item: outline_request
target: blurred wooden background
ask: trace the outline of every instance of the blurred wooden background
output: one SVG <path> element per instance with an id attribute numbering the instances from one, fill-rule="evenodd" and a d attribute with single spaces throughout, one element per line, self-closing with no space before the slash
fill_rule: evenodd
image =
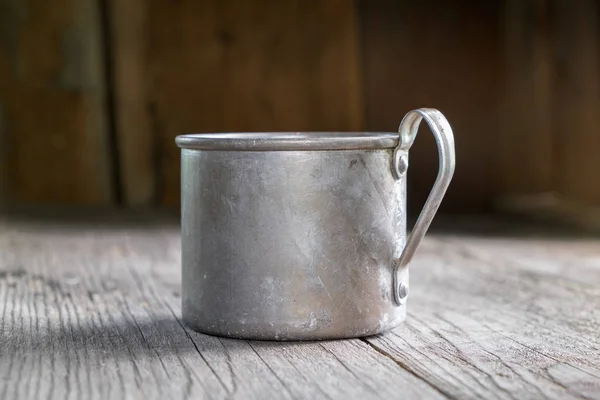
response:
<path id="1" fill-rule="evenodd" d="M 441 209 L 447 212 L 481 212 L 499 210 L 556 211 L 573 215 L 584 221 L 599 219 L 596 207 L 600 206 L 600 48 L 599 1 L 541 0 L 297 1 L 176 0 L 0 0 L 0 200 L 6 204 L 49 204 L 136 207 L 177 207 L 179 203 L 179 150 L 174 144 L 175 135 L 188 132 L 297 130 L 395 130 L 405 112 L 423 106 L 439 108 L 447 117 L 455 130 L 458 162 L 455 178 Z M 437 173 L 437 155 L 432 137 L 424 128 L 412 152 L 409 176 L 410 210 L 417 213 Z"/>

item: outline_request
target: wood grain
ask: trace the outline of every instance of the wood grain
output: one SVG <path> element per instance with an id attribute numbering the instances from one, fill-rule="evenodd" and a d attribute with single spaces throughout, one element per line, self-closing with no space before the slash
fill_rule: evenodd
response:
<path id="1" fill-rule="evenodd" d="M 235 340 L 202 335 L 187 328 L 180 320 L 180 243 L 177 225 L 150 219 L 127 224 L 122 216 L 72 224 L 61 221 L 3 218 L 0 227 L 0 398 L 163 398 L 312 399 L 381 398 L 600 399 L 600 339 L 597 334 L 600 317 L 596 299 L 600 298 L 600 239 L 545 235 L 536 229 L 520 232 L 504 228 L 501 236 L 492 235 L 494 223 L 484 222 L 485 235 L 438 233 L 425 240 L 413 263 L 408 319 L 404 325 L 384 335 L 362 339 L 319 342 L 281 343 Z"/>
<path id="2" fill-rule="evenodd" d="M 497 106 L 502 76 L 499 16 L 500 2 L 487 2 L 430 0 L 417 2 L 387 1 L 360 1 L 366 117 L 366 127 L 371 130 L 395 131 L 405 113 L 412 109 L 423 107 L 437 108 L 447 117 L 455 133 L 456 151 L 458 159 L 455 176 L 442 205 L 443 210 L 476 212 L 487 209 L 497 191 L 494 160 L 496 148 L 493 141 L 499 134 L 497 119 Z M 411 152 L 408 180 L 409 192 L 409 210 L 417 216 L 430 190 L 438 170 L 435 141 L 424 125 Z"/>
<path id="3" fill-rule="evenodd" d="M 171 2 L 112 1 L 113 14 L 117 90 L 120 145 L 125 197 L 129 204 L 152 204 L 175 205 L 179 203 L 179 149 L 174 146 L 174 136 L 184 133 L 222 131 L 360 130 L 362 126 L 362 112 L 360 96 L 358 35 L 354 2 L 347 0 L 312 2 L 289 0 L 277 2 L 262 1 L 249 3 L 237 0 L 199 2 L 190 0 Z"/>
<path id="4" fill-rule="evenodd" d="M 595 332 L 599 315 L 596 305 L 600 292 L 595 283 L 600 276 L 596 260 L 600 252 L 599 240 L 575 242 L 556 239 L 541 240 L 536 238 L 494 239 L 459 238 L 446 236 L 428 242 L 422 252 L 422 262 L 427 271 L 414 278 L 413 287 L 421 285 L 423 289 L 415 292 L 413 313 L 406 329 L 381 338 L 369 339 L 372 344 L 436 386 L 442 387 L 449 396 L 457 398 L 600 398 L 599 340 Z M 442 298 L 431 293 L 444 293 Z M 576 264 L 581 268 L 571 269 Z"/>
<path id="5" fill-rule="evenodd" d="M 105 99 L 104 61 L 100 28 L 99 2 L 95 0 L 74 1 L 64 0 L 49 2 L 41 0 L 22 1 L 18 0 L 1 0 L 0 5 L 0 93 L 0 132 L 3 146 L 0 156 L 0 169 L 4 178 L 4 200 L 13 202 L 35 202 L 77 204 L 110 204 L 113 200 L 113 189 Z"/>

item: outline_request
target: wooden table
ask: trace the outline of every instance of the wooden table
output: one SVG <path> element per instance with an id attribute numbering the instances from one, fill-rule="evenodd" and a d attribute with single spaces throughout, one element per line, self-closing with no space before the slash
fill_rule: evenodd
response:
<path id="1" fill-rule="evenodd" d="M 442 230 L 427 236 L 412 265 L 408 320 L 403 326 L 383 336 L 352 340 L 296 343 L 277 343 L 226 339 L 199 334 L 187 328 L 180 319 L 180 242 L 177 224 L 160 219 L 147 222 L 143 219 L 114 223 L 100 218 L 86 222 L 5 218 L 0 226 L 0 399 L 232 398 L 237 399 L 435 399 L 439 398 L 532 399 L 546 398 L 565 399 L 600 398 L 600 239 L 557 235 L 536 236 L 526 229 L 492 234 L 496 229 L 459 232 Z"/>

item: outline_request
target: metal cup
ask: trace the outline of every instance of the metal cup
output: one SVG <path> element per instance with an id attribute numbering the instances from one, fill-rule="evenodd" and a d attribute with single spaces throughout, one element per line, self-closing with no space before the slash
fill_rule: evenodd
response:
<path id="1" fill-rule="evenodd" d="M 182 232 L 182 307 L 184 321 L 196 331 L 227 337 L 272 340 L 311 340 L 370 336 L 398 326 L 405 318 L 409 284 L 408 265 L 437 210 L 454 172 L 455 159 L 452 129 L 444 116 L 434 108 L 409 111 L 400 124 L 399 133 L 346 132 L 250 133 L 194 134 L 177 136 L 176 143 L 181 148 Z M 408 153 L 423 118 L 427 122 L 437 141 L 440 164 L 437 179 L 411 234 L 407 237 L 406 214 L 406 171 L 408 167 Z"/>

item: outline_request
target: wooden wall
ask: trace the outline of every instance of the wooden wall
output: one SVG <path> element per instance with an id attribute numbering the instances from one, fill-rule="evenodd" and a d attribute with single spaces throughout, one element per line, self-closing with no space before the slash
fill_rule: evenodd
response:
<path id="1" fill-rule="evenodd" d="M 443 112 L 453 127 L 456 137 L 457 166 L 454 179 L 442 205 L 441 210 L 478 211 L 487 209 L 497 186 L 492 171 L 495 148 L 493 142 L 499 133 L 496 113 L 502 75 L 502 63 L 499 41 L 501 3 L 458 0 L 450 2 L 443 0 L 401 1 L 362 1 L 363 69 L 366 111 L 366 128 L 373 130 L 396 130 L 405 112 L 417 107 L 434 107 Z M 424 202 L 437 173 L 438 164 L 437 151 L 433 137 L 424 125 L 411 152 L 409 179 L 409 208 L 416 212 Z"/>
<path id="2" fill-rule="evenodd" d="M 106 100 L 107 87 L 99 5 L 96 0 L 0 0 L 0 132 L 1 198 L 15 202 L 39 202 L 89 204 L 97 205 L 114 203 L 113 166 L 108 127 L 110 123 Z"/>
<path id="3" fill-rule="evenodd" d="M 548 194 L 585 207 L 600 206 L 600 159 L 593 151 L 600 145 L 599 88 L 599 6 L 595 0 L 509 0 L 485 2 L 464 0 L 380 1 L 329 0 L 325 1 L 292 1 L 180 0 L 175 2 L 136 0 L 0 0 L 0 198 L 7 202 L 115 205 L 130 207 L 177 207 L 179 200 L 179 151 L 174 144 L 175 135 L 188 132 L 284 130 L 395 130 L 405 112 L 421 106 L 440 108 L 455 129 L 458 162 L 455 178 L 441 209 L 448 211 L 488 211 L 495 208 L 510 209 L 547 202 Z M 433 138 L 424 128 L 412 151 L 409 181 L 411 211 L 419 211 L 438 170 Z"/>
<path id="4" fill-rule="evenodd" d="M 112 45 L 114 52 L 120 156 L 125 202 L 131 204 L 177 205 L 179 201 L 179 149 L 174 146 L 174 138 L 178 133 L 222 131 L 301 130 L 360 130 L 362 126 L 362 110 L 360 94 L 357 16 L 352 0 L 306 1 L 267 1 L 245 2 L 228 0 L 134 1 L 113 0 L 111 6 L 113 19 L 112 30 Z"/>
<path id="5" fill-rule="evenodd" d="M 597 151 L 600 146 L 600 3 L 594 0 L 566 1 L 529 1 L 511 0 L 505 2 L 504 16 L 505 90 L 500 107 L 502 120 L 500 162 L 497 170 L 500 178 L 496 202 L 499 209 L 515 210 L 551 218 L 566 219 L 584 226 L 600 228 L 600 156 Z"/>

